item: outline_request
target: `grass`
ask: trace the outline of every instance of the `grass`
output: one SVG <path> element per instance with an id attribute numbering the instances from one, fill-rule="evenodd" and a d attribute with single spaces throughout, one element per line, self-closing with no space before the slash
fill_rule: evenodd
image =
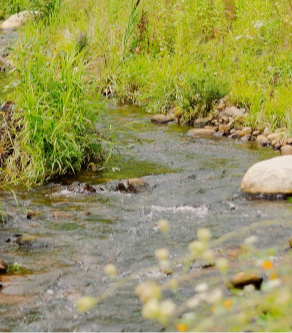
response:
<path id="1" fill-rule="evenodd" d="M 91 98 L 92 91 L 85 75 L 86 71 L 86 38 L 77 30 L 71 33 L 66 27 L 70 23 L 73 27 L 72 16 L 66 17 L 65 8 L 63 13 L 55 12 L 60 1 L 51 2 L 46 2 L 42 16 L 27 23 L 20 33 L 15 50 L 11 57 L 15 63 L 13 84 L 17 83 L 17 87 L 10 98 L 16 103 L 16 109 L 11 118 L 10 131 L 7 136 L 11 143 L 8 147 L 9 153 L 2 173 L 5 180 L 30 185 L 40 184 L 53 178 L 68 174 L 77 172 L 91 162 L 99 163 L 102 159 L 101 138 L 94 125 L 99 121 L 99 115 L 102 108 L 101 103 L 89 101 L 98 99 Z"/>

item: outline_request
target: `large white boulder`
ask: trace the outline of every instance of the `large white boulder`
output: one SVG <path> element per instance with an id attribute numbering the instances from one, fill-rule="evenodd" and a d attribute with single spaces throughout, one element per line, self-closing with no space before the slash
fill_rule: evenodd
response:
<path id="1" fill-rule="evenodd" d="M 246 173 L 241 182 L 241 190 L 247 193 L 256 194 L 256 193 L 271 194 L 292 194 L 292 155 L 283 156 L 277 157 L 254 164 Z"/>
<path id="2" fill-rule="evenodd" d="M 6 20 L 0 24 L 0 29 L 14 29 L 20 27 L 28 18 L 30 16 L 33 14 L 35 14 L 35 12 L 26 11 L 22 11 L 22 12 L 12 15 Z"/>

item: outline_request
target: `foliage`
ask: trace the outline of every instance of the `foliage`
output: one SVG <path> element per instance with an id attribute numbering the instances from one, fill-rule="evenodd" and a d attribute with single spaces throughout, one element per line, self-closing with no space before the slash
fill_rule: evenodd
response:
<path id="1" fill-rule="evenodd" d="M 18 84 L 11 98 L 16 104 L 16 109 L 11 120 L 13 124 L 14 133 L 11 129 L 10 134 L 13 138 L 13 145 L 6 163 L 5 175 L 7 180 L 20 180 L 25 181 L 27 185 L 41 183 L 52 178 L 78 171 L 84 166 L 91 162 L 99 162 L 102 158 L 99 132 L 95 130 L 95 125 L 98 121 L 101 108 L 100 103 L 89 102 L 89 96 L 92 92 L 85 77 L 86 69 L 86 63 L 83 52 L 86 46 L 86 39 L 75 33 L 78 37 L 62 35 L 58 35 L 58 29 L 64 25 L 64 17 L 56 13 L 52 14 L 49 26 L 41 20 L 28 22 L 16 45 L 17 52 L 13 54 L 15 80 Z"/>
<path id="2" fill-rule="evenodd" d="M 291 105 L 290 101 L 291 79 L 291 21 L 292 17 L 290 1 L 276 2 L 269 0 L 218 0 L 140 1 L 138 6 L 132 1 L 101 0 L 94 5 L 90 18 L 92 46 L 98 64 L 96 73 L 99 80 L 97 84 L 100 90 L 108 89 L 120 102 L 129 102 L 141 105 L 149 111 L 168 111 L 171 107 L 183 107 L 184 119 L 191 119 L 200 114 L 206 114 L 212 110 L 214 102 L 223 95 L 227 95 L 228 103 L 246 108 L 251 112 L 246 121 L 254 127 L 259 126 L 264 122 L 269 121 L 273 127 L 286 127 L 291 133 Z M 197 94 L 200 94 L 200 112 L 193 112 Z M 194 84 L 193 79 L 206 86 L 202 90 L 213 92 L 207 95 L 201 94 L 200 85 Z"/>

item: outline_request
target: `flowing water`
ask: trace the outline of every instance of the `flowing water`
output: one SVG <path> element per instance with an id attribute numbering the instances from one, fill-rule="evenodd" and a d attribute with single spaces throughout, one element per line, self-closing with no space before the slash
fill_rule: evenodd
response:
<path id="1" fill-rule="evenodd" d="M 291 205 L 285 201 L 249 200 L 239 193 L 240 182 L 246 170 L 255 162 L 275 156 L 274 152 L 268 148 L 259 149 L 253 145 L 226 139 L 196 139 L 185 136 L 187 128 L 176 125 L 158 126 L 150 123 L 150 116 L 138 108 L 132 107 L 107 107 L 106 115 L 111 117 L 111 123 L 119 127 L 118 143 L 120 148 L 119 158 L 114 158 L 102 171 L 81 173 L 77 176 L 28 191 L 16 191 L 15 196 L 10 193 L 1 193 L 1 201 L 6 221 L 0 226 L 0 257 L 9 264 L 20 263 L 20 269 L 14 273 L 0 276 L 2 287 L 0 295 L 0 331 L 138 331 L 161 330 L 160 326 L 143 320 L 140 315 L 140 304 L 134 293 L 135 285 L 145 278 L 157 277 L 162 281 L 169 278 L 151 268 L 147 274 L 137 273 L 127 283 L 123 283 L 91 311 L 81 314 L 76 310 L 76 299 L 86 295 L 98 296 L 114 284 L 103 273 L 104 264 L 115 262 L 119 272 L 117 281 L 123 281 L 124 277 L 156 264 L 154 249 L 162 247 L 168 247 L 174 259 L 186 252 L 188 243 L 194 240 L 198 227 L 209 227 L 215 240 L 229 232 L 238 230 L 231 238 L 221 244 L 222 249 L 240 244 L 244 238 L 252 234 L 257 235 L 260 240 L 258 246 L 280 246 L 284 250 L 291 232 Z M 126 194 L 114 191 L 117 180 L 141 176 L 151 185 L 150 193 Z M 97 189 L 97 193 L 77 193 L 70 191 L 70 183 L 78 189 L 76 182 L 92 184 Z M 168 218 L 171 229 L 171 239 L 167 239 L 158 231 L 157 222 L 161 218 Z M 29 246 L 18 241 L 18 235 L 34 236 Z M 240 229 L 261 221 L 268 223 L 249 230 Z M 27 211 L 38 212 L 37 216 L 31 215 L 27 219 Z M 54 218 L 56 211 L 69 214 Z"/>

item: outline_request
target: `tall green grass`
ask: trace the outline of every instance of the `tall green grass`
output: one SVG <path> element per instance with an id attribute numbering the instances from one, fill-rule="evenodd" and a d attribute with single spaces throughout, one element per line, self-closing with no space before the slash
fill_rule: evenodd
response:
<path id="1" fill-rule="evenodd" d="M 192 118 L 201 113 L 206 114 L 211 110 L 210 103 L 205 100 L 206 96 L 199 88 L 200 84 L 194 88 L 194 78 L 199 82 L 204 82 L 206 89 L 211 91 L 213 104 L 224 95 L 228 96 L 229 103 L 247 108 L 251 112 L 246 122 L 255 127 L 264 122 L 271 122 L 272 127 L 285 127 L 291 132 L 290 120 L 291 108 L 289 93 L 291 85 L 291 43 L 292 17 L 290 1 L 275 2 L 270 0 L 196 0 L 177 0 L 141 1 L 136 8 L 136 2 L 109 0 L 101 0 L 93 6 L 90 23 L 92 48 L 99 59 L 99 84 L 101 90 L 108 86 L 108 90 L 116 93 L 116 98 L 122 102 L 130 102 L 138 104 L 150 111 L 161 112 L 178 105 L 184 109 L 184 118 Z M 200 113 L 191 99 L 200 94 Z"/>
<path id="2" fill-rule="evenodd" d="M 41 183 L 48 180 L 65 174 L 77 172 L 89 163 L 101 161 L 102 155 L 99 135 L 95 128 L 101 109 L 101 103 L 94 103 L 93 93 L 85 76 L 87 63 L 85 57 L 87 44 L 78 29 L 69 31 L 74 24 L 69 10 L 62 8 L 58 13 L 54 11 L 47 13 L 46 18 L 29 22 L 20 33 L 13 57 L 15 66 L 14 75 L 19 84 L 11 97 L 16 104 L 16 111 L 12 120 L 14 126 L 13 141 L 13 152 L 8 159 L 6 167 L 6 179 L 19 180 L 29 185 Z"/>

